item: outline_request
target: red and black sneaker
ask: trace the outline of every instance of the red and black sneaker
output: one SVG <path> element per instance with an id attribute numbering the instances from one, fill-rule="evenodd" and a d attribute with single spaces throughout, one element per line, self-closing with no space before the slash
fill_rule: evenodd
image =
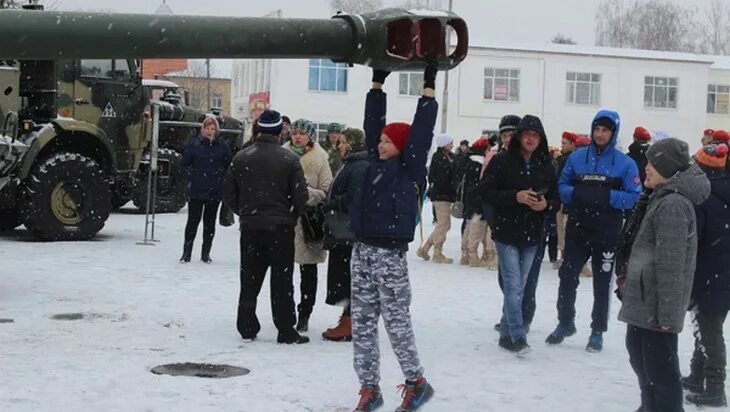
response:
<path id="1" fill-rule="evenodd" d="M 375 411 L 383 405 L 383 400 L 380 388 L 376 385 L 377 386 L 362 386 L 359 392 L 360 398 L 357 407 L 353 412 L 368 412 Z"/>
<path id="2" fill-rule="evenodd" d="M 421 377 L 413 381 L 407 380 L 405 384 L 398 387 L 402 392 L 403 401 L 401 405 L 397 408 L 395 412 L 405 412 L 416 411 L 432 397 L 434 393 L 432 386 L 427 382 L 425 378 Z"/>

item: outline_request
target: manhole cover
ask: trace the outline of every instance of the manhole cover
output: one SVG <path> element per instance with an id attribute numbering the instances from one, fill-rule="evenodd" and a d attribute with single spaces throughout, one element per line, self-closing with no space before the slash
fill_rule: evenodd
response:
<path id="1" fill-rule="evenodd" d="M 67 320 L 69 321 L 80 320 L 84 318 L 84 314 L 82 313 L 66 313 L 64 314 L 56 314 L 51 317 L 52 319 L 57 320 Z"/>
<path id="2" fill-rule="evenodd" d="M 177 363 L 157 366 L 151 369 L 152 373 L 160 375 L 163 374 L 174 376 L 188 376 L 206 378 L 226 378 L 245 375 L 250 372 L 248 369 L 229 365 L 206 364 L 192 363 Z"/>
<path id="3" fill-rule="evenodd" d="M 14 323 L 14 319 L 0 318 L 0 324 L 10 323 Z"/>

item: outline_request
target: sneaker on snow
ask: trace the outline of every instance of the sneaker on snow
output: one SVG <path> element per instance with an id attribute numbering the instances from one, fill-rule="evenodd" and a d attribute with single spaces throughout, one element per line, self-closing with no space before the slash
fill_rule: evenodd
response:
<path id="1" fill-rule="evenodd" d="M 420 377 L 414 382 L 406 380 L 405 384 L 397 386 L 402 391 L 403 402 L 394 412 L 403 412 L 416 411 L 432 397 L 434 393 L 432 386 L 428 383 L 424 377 Z"/>
<path id="2" fill-rule="evenodd" d="M 554 344 L 558 344 L 562 343 L 565 338 L 573 335 L 577 332 L 574 323 L 568 326 L 564 326 L 559 324 L 553 332 L 546 338 L 546 343 L 553 345 Z"/>
<path id="3" fill-rule="evenodd" d="M 509 351 L 512 351 L 513 344 L 511 338 L 507 336 L 503 336 L 505 337 L 500 337 L 499 340 L 498 345 L 502 348 Z"/>
<path id="4" fill-rule="evenodd" d="M 515 353 L 516 355 L 520 356 L 525 355 L 531 352 L 531 348 L 527 342 L 524 336 L 512 343 L 511 351 Z"/>
<path id="5" fill-rule="evenodd" d="M 379 386 L 369 387 L 371 386 L 362 386 L 359 392 L 360 399 L 356 408 L 353 412 L 368 412 L 373 411 L 379 408 L 383 405 L 383 400 L 381 392 Z"/>
<path id="6" fill-rule="evenodd" d="M 603 338 L 601 332 L 592 332 L 586 347 L 586 351 L 595 353 L 596 352 L 601 352 L 603 347 Z"/>
<path id="7" fill-rule="evenodd" d="M 305 344 L 310 342 L 310 339 L 306 336 L 300 335 L 294 331 L 293 333 L 286 335 L 279 333 L 277 338 L 277 342 L 283 344 Z"/>

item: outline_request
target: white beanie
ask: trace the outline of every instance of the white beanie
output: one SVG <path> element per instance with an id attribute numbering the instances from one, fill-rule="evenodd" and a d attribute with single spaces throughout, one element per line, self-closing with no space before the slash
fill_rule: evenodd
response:
<path id="1" fill-rule="evenodd" d="M 453 137 L 447 134 L 442 134 L 437 137 L 436 141 L 437 147 L 441 148 L 446 146 L 451 143 L 453 143 L 454 139 Z"/>

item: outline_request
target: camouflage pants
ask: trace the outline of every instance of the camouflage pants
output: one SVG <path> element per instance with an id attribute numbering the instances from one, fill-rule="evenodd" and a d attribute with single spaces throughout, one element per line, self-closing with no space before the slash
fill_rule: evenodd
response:
<path id="1" fill-rule="evenodd" d="M 376 247 L 357 242 L 353 248 L 351 266 L 351 309 L 354 358 L 354 367 L 361 385 L 372 386 L 378 384 L 380 379 L 380 354 L 378 332 L 378 324 L 381 313 L 394 352 L 400 364 L 401 369 L 406 379 L 414 380 L 423 374 L 416 347 L 409 309 L 411 301 L 411 294 L 406 257 L 406 252 Z"/>

